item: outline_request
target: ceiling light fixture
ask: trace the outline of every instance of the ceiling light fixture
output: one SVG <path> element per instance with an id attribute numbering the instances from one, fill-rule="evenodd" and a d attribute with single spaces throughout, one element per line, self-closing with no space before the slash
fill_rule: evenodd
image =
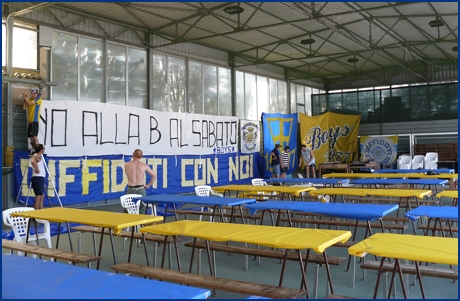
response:
<path id="1" fill-rule="evenodd" d="M 351 58 L 347 59 L 347 62 L 351 63 L 355 63 L 359 61 L 359 59 L 354 57 L 355 58 Z"/>
<path id="2" fill-rule="evenodd" d="M 244 9 L 237 5 L 233 5 L 231 6 L 225 7 L 224 10 L 226 13 L 233 15 L 234 14 L 238 14 L 243 12 L 244 10 Z"/>
<path id="3" fill-rule="evenodd" d="M 458 46 L 454 46 L 452 49 L 452 51 L 457 52 L 458 52 Z"/>
<path id="4" fill-rule="evenodd" d="M 444 26 L 444 22 L 436 17 L 436 19 L 429 22 L 429 26 L 432 27 L 439 27 Z"/>
<path id="5" fill-rule="evenodd" d="M 311 38 L 307 39 L 304 39 L 300 41 L 300 44 L 305 45 L 311 44 L 315 43 L 315 40 Z"/>

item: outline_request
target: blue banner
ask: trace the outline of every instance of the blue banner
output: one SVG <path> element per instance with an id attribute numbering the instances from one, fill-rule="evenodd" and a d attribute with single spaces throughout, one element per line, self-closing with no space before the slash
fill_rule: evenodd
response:
<path id="1" fill-rule="evenodd" d="M 156 194 L 176 194 L 193 192 L 196 185 L 207 185 L 216 186 L 221 185 L 250 183 L 250 179 L 263 176 L 263 159 L 259 153 L 248 154 L 232 153 L 228 154 L 213 155 L 151 156 L 145 155 L 142 161 L 150 166 L 157 175 L 157 180 L 147 191 L 147 195 Z M 124 172 L 124 163 L 131 160 L 131 156 L 115 155 L 107 155 L 105 156 L 69 157 L 52 157 L 44 156 L 47 169 L 47 176 L 45 182 L 47 186 L 44 205 L 48 206 L 48 195 L 52 205 L 60 205 L 56 193 L 64 206 L 119 198 L 127 189 L 127 179 Z M 32 175 L 28 152 L 15 151 L 14 156 L 14 184 L 15 198 L 19 193 L 19 200 L 24 203 L 29 195 L 28 205 L 33 203 L 33 191 L 29 189 L 30 179 Z M 147 174 L 146 182 L 150 180 Z"/>
<path id="2" fill-rule="evenodd" d="M 275 144 L 282 144 L 281 153 L 287 145 L 290 147 L 290 162 L 288 174 L 296 170 L 297 166 L 297 147 L 296 143 L 297 139 L 297 132 L 298 122 L 297 113 L 291 114 L 281 114 L 277 113 L 273 114 L 267 113 L 262 113 L 263 130 L 264 138 L 264 149 L 263 154 L 264 158 L 264 178 L 270 178 L 272 175 L 272 170 L 270 164 L 270 156 L 271 152 L 274 148 Z"/>

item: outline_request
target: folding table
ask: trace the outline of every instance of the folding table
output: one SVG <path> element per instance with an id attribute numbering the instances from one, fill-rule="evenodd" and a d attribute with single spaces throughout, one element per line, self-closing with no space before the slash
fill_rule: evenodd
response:
<path id="1" fill-rule="evenodd" d="M 424 216 L 428 217 L 428 223 L 426 231 L 424 231 L 424 235 L 428 235 L 428 232 L 431 221 L 433 218 L 435 220 L 434 227 L 432 233 L 433 237 L 435 232 L 437 223 L 440 225 L 441 231 L 442 236 L 444 236 L 444 231 L 442 227 L 441 219 L 447 219 L 448 226 L 451 237 L 453 237 L 453 233 L 451 224 L 450 220 L 454 220 L 458 221 L 458 207 L 446 206 L 439 207 L 437 206 L 420 206 L 416 208 L 409 211 L 405 213 L 405 216 L 414 221 L 415 221 L 421 217 Z"/>
<path id="2" fill-rule="evenodd" d="M 444 173 L 455 173 L 455 169 L 382 169 L 378 170 L 374 170 L 373 173 L 425 173 L 429 172 Z"/>
<path id="3" fill-rule="evenodd" d="M 348 188 L 324 188 L 311 191 L 308 193 L 313 196 L 317 196 L 320 198 L 325 195 L 333 196 L 333 201 L 335 202 L 336 195 L 337 196 L 342 196 L 346 195 L 350 196 L 363 197 L 367 195 L 367 191 L 371 189 L 361 188 L 357 188 L 352 187 Z"/>
<path id="4" fill-rule="evenodd" d="M 395 266 L 390 284 L 388 299 L 390 296 L 396 272 L 398 272 L 404 297 L 407 298 L 404 282 L 400 266 L 399 260 L 407 260 L 414 261 L 422 295 L 425 298 L 424 290 L 419 268 L 418 262 L 426 262 L 450 265 L 458 265 L 458 238 L 451 238 L 428 236 L 419 236 L 402 234 L 378 233 L 356 244 L 348 249 L 349 254 L 359 257 L 369 254 L 382 256 L 373 298 L 376 298 L 383 267 L 383 263 L 386 258 L 395 258 Z"/>
<path id="5" fill-rule="evenodd" d="M 197 288 L 135 277 L 129 277 L 119 274 L 96 270 L 33 258 L 7 254 L 2 254 L 2 298 L 7 299 L 205 299 L 211 295 L 210 290 Z"/>
<path id="6" fill-rule="evenodd" d="M 116 258 L 113 243 L 113 232 L 118 235 L 123 228 L 132 227 L 130 247 L 128 262 L 130 261 L 131 257 L 133 237 L 136 225 L 142 225 L 157 222 L 163 220 L 163 216 L 143 215 L 93 210 L 71 208 L 55 207 L 37 210 L 16 212 L 10 215 L 15 216 L 20 216 L 25 218 L 29 218 L 29 229 L 32 219 L 37 229 L 36 219 L 47 220 L 53 222 L 58 222 L 58 233 L 56 245 L 56 249 L 58 248 L 60 235 L 60 223 L 65 222 L 69 228 L 69 222 L 74 222 L 97 227 L 101 227 L 101 235 L 98 256 L 101 256 L 104 233 L 105 228 L 108 228 L 111 242 L 114 264 L 116 264 Z M 73 251 L 72 243 L 69 230 L 68 234 L 71 251 Z M 97 269 L 99 269 L 100 263 L 98 260 Z M 28 233 L 25 241 L 28 241 Z M 145 241 L 144 246 L 145 249 Z"/>
<path id="7" fill-rule="evenodd" d="M 266 201 L 253 204 L 245 205 L 245 208 L 249 209 L 252 216 L 257 210 L 269 211 L 274 210 L 278 210 L 278 219 L 276 225 L 279 224 L 280 211 L 283 210 L 321 214 L 328 216 L 351 219 L 356 220 L 355 228 L 353 232 L 353 236 L 352 241 L 355 241 L 358 227 L 358 220 L 366 220 L 367 226 L 364 238 L 366 238 L 368 233 L 372 235 L 370 220 L 379 220 L 380 222 L 382 232 L 384 232 L 384 225 L 382 219 L 385 216 L 398 209 L 398 205 L 363 204 L 343 203 L 318 203 L 308 202 L 310 203 L 293 201 L 288 202 L 278 201 Z M 355 266 L 353 266 L 353 274 L 352 287 L 354 287 L 355 271 Z M 347 270 L 348 272 L 350 261 L 350 257 L 348 260 Z M 288 211 L 289 220 L 292 227 L 290 216 Z"/>
<path id="8" fill-rule="evenodd" d="M 214 220 L 214 215 L 217 210 L 216 209 L 225 206 L 231 206 L 233 207 L 238 206 L 240 210 L 242 220 L 244 224 L 244 220 L 243 213 L 240 205 L 254 203 L 257 201 L 252 198 L 236 198 L 213 196 L 205 197 L 201 196 L 189 195 L 160 194 L 156 195 L 144 196 L 143 197 L 135 198 L 141 200 L 145 203 L 149 204 L 162 203 L 166 203 L 166 207 L 165 212 L 168 208 L 168 204 L 172 204 L 176 220 L 178 220 L 176 212 L 176 208 L 175 204 L 180 203 L 200 205 L 206 207 L 213 207 L 213 211 L 212 220 Z M 223 212 L 224 211 L 220 210 L 221 215 L 221 219 L 224 220 Z M 233 208 L 232 212 L 231 221 L 233 218 Z"/>
<path id="9" fill-rule="evenodd" d="M 425 189 L 426 184 L 431 191 L 431 185 L 444 185 L 448 183 L 448 180 L 444 179 L 408 179 L 392 178 L 390 179 L 358 179 L 350 181 L 353 184 L 361 184 L 362 186 L 367 185 L 371 186 L 372 185 L 398 185 L 396 184 L 410 185 L 411 188 L 415 187 L 415 185 L 423 185 L 423 189 Z"/>
<path id="10" fill-rule="evenodd" d="M 326 269 L 331 291 L 333 294 L 333 288 L 326 253 L 326 249 L 330 246 L 338 242 L 346 242 L 351 236 L 351 231 L 335 230 L 305 229 L 286 227 L 279 227 L 244 224 L 235 224 L 186 220 L 179 221 L 144 227 L 139 230 L 143 233 L 151 233 L 168 236 L 176 236 L 180 235 L 194 237 L 194 246 L 197 239 L 204 239 L 207 245 L 208 259 L 211 275 L 215 276 L 212 261 L 212 254 L 209 247 L 209 241 L 226 242 L 232 241 L 265 246 L 268 247 L 285 249 L 285 257 L 283 261 L 279 283 L 281 287 L 289 248 L 297 251 L 302 277 L 302 283 L 301 288 L 305 287 L 308 299 L 308 289 L 305 276 L 310 248 L 318 253 L 323 253 L 325 260 Z M 307 259 L 304 265 L 300 250 L 307 249 Z M 192 250 L 189 272 L 191 273 L 195 250 L 195 246 Z M 180 270 L 180 262 L 178 257 L 178 265 Z M 162 266 L 165 264 L 163 259 Z"/>
<path id="11" fill-rule="evenodd" d="M 458 204 L 458 190 L 443 190 L 443 191 L 437 194 L 436 196 L 439 198 L 443 197 L 452 198 L 452 206 L 457 206 Z"/>
<path id="12" fill-rule="evenodd" d="M 269 179 L 266 179 L 265 182 L 270 183 L 278 182 L 281 183 L 302 185 L 309 184 L 316 184 L 329 185 L 332 187 L 336 185 L 340 187 L 340 186 L 344 184 L 348 184 L 350 181 L 350 179 L 335 179 L 315 178 L 273 178 Z"/>
<path id="13" fill-rule="evenodd" d="M 417 202 L 417 206 L 420 206 L 419 199 L 423 199 L 426 196 L 431 196 L 433 191 L 429 190 L 406 189 L 376 189 L 372 190 L 369 190 L 367 193 L 368 196 L 373 196 L 396 197 L 400 197 L 399 204 L 400 207 L 402 202 L 405 199 L 407 202 L 407 207 L 406 211 L 411 209 L 410 204 L 410 198 L 414 198 Z M 396 213 L 397 217 L 399 214 L 399 207 Z"/>
<path id="14" fill-rule="evenodd" d="M 250 192 L 253 190 L 254 186 L 251 184 L 228 184 L 230 185 L 217 186 L 213 186 L 212 188 L 214 191 L 223 193 L 225 197 L 225 192 L 229 192 L 229 196 L 231 191 L 236 191 L 238 197 L 238 192 L 242 192 L 243 194 L 246 192 Z"/>
<path id="15" fill-rule="evenodd" d="M 213 190 L 224 193 L 227 191 L 236 191 L 257 193 L 258 192 L 274 192 L 278 193 L 283 194 L 293 195 L 294 197 L 301 196 L 303 192 L 306 192 L 317 189 L 315 187 L 311 187 L 289 186 L 274 186 L 266 185 L 262 186 L 244 185 L 226 185 L 224 186 L 220 186 L 212 187 Z"/>

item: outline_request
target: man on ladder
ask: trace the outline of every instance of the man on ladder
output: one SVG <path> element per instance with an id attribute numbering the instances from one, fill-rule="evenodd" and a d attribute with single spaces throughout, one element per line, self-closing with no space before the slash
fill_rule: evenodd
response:
<path id="1" fill-rule="evenodd" d="M 23 109 L 27 109 L 28 121 L 28 136 L 30 139 L 30 143 L 32 147 L 31 152 L 32 153 L 34 149 L 38 146 L 38 138 L 40 114 L 42 104 L 42 100 L 40 96 L 38 88 L 33 88 L 29 91 L 31 91 L 32 97 L 28 97 L 27 93 L 24 92 L 22 96 L 24 100 Z"/>

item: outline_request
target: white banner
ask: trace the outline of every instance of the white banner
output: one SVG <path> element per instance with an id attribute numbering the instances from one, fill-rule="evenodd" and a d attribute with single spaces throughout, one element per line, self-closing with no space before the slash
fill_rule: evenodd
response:
<path id="1" fill-rule="evenodd" d="M 260 151 L 260 131 L 259 122 L 257 121 L 244 120 L 240 120 L 240 125 L 241 149 L 241 153 L 252 153 Z"/>
<path id="2" fill-rule="evenodd" d="M 142 149 L 145 155 L 197 155 L 234 153 L 238 151 L 238 118 L 236 117 L 181 113 L 161 112 L 138 108 L 110 104 L 70 101 L 43 101 L 38 140 L 46 146 L 46 154 L 50 156 L 68 156 L 120 154 L 131 155 L 136 148 Z"/>

